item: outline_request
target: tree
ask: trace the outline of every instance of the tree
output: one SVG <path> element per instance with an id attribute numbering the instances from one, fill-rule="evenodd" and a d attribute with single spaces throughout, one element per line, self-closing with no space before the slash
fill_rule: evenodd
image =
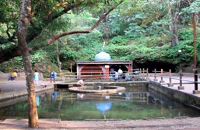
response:
<path id="1" fill-rule="evenodd" d="M 118 4 L 120 0 L 110 1 L 104 0 L 106 1 L 98 0 L 86 0 L 88 1 L 82 0 L 60 0 L 59 2 L 56 0 L 49 0 L 45 1 L 39 0 L 32 0 L 32 13 L 31 11 L 32 18 L 30 22 L 30 25 L 27 31 L 27 44 L 29 44 L 38 36 L 42 33 L 43 29 L 45 29 L 50 23 L 58 18 L 63 15 L 71 11 L 75 12 L 76 10 L 80 9 L 80 10 L 84 9 L 88 9 L 92 7 L 94 7 L 98 10 L 100 10 L 105 7 L 110 7 L 110 6 Z M 4 62 L 17 56 L 21 56 L 22 55 L 18 48 L 15 40 L 15 41 L 11 43 L 10 42 L 8 47 L 2 50 L 0 50 L 0 63 Z M 10 21 L 8 18 L 10 13 L 17 14 L 19 14 L 15 10 L 17 6 L 15 8 L 15 6 L 13 7 L 7 11 L 1 11 L 1 8 L 0 10 L 5 17 L 3 17 L 5 20 Z M 13 33 L 11 34 L 10 35 L 10 39 L 6 37 L 3 37 L 4 41 L 12 41 L 17 38 L 16 37 L 15 33 L 18 27 L 14 27 L 11 32 Z M 4 3 L 1 5 L 7 8 L 6 5 L 7 3 L 11 5 L 10 3 L 15 3 L 14 5 L 17 5 L 17 1 L 9 0 L 4 0 L 0 2 Z M 31 48 L 34 50 L 39 49 L 35 46 Z M 3 24 L 8 24 L 8 23 L 4 21 Z M 7 43 L 3 42 L 2 44 L 6 44 Z M 1 37 L 0 37 L 1 40 L 3 38 Z M 13 20 L 11 21 L 15 21 L 17 20 Z M 1 25 L 1 20 L 0 23 Z"/>
<path id="2" fill-rule="evenodd" d="M 24 65 L 26 77 L 26 81 L 28 94 L 28 102 L 29 110 L 28 108 L 29 122 L 29 127 L 34 128 L 38 126 L 38 118 L 36 102 L 35 90 L 35 86 L 33 80 L 33 75 L 32 66 L 30 60 L 30 56 L 29 51 L 26 40 L 27 35 L 26 37 L 28 27 L 32 17 L 31 14 L 31 0 L 21 0 L 21 4 L 20 9 L 18 23 L 18 36 L 17 34 L 18 39 L 18 43 L 19 49 L 21 52 Z"/>
<path id="3" fill-rule="evenodd" d="M 166 1 L 168 8 L 167 6 L 168 12 L 168 14 L 170 22 L 169 29 L 171 32 L 171 42 L 172 40 L 171 46 L 174 46 L 178 44 L 178 25 L 177 25 L 179 18 L 179 12 L 181 0 L 169 1 L 168 0 Z"/>
<path id="4" fill-rule="evenodd" d="M 27 36 L 28 26 L 29 28 L 29 23 L 31 23 L 33 28 L 34 26 L 34 24 L 32 19 L 33 17 L 32 7 L 31 4 L 31 0 L 21 0 L 20 11 L 19 10 L 18 28 L 17 33 L 19 52 L 16 54 L 21 54 L 22 56 L 23 61 L 26 75 L 26 80 L 28 95 L 28 99 L 29 109 L 28 113 L 29 117 L 29 127 L 34 128 L 38 126 L 38 118 L 36 102 L 35 97 L 35 86 L 33 80 L 33 74 L 32 67 L 30 59 L 29 49 L 27 43 L 32 37 L 32 35 Z M 81 33 L 83 32 L 90 33 L 93 29 L 97 27 L 102 20 L 114 9 L 120 4 L 123 2 L 121 0 L 117 5 L 113 7 L 104 15 L 103 15 L 91 29 L 84 31 L 77 31 L 77 33 Z M 51 40 L 51 42 L 53 42 L 61 37 L 66 35 L 66 33 L 63 33 L 63 34 L 56 36 L 54 36 Z M 65 9 L 69 10 L 72 8 L 71 7 L 63 5 L 63 3 L 61 3 L 57 5 L 60 6 L 61 6 Z M 56 4 L 56 7 L 53 7 L 46 17 L 47 20 L 49 17 L 49 16 L 57 6 Z M 60 63 L 59 58 L 59 53 L 58 56 L 58 64 Z M 73 33 L 67 33 L 67 35 L 71 34 L 75 34 L 74 33 L 72 30 Z M 77 3 L 83 2 L 83 0 L 81 0 Z M 65 0 L 60 1 L 63 2 L 65 2 Z"/>

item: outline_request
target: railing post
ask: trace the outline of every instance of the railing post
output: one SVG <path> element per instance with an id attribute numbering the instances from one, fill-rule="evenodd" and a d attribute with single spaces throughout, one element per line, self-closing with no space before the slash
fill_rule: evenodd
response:
<path id="1" fill-rule="evenodd" d="M 171 69 L 169 69 L 169 80 L 168 87 L 172 87 L 173 86 L 172 81 L 172 77 L 171 79 L 172 74 L 171 73 Z"/>
<path id="2" fill-rule="evenodd" d="M 161 79 L 160 83 L 164 83 L 163 76 L 163 69 L 161 69 L 161 74 L 160 72 Z"/>
<path id="3" fill-rule="evenodd" d="M 183 90 L 184 88 L 184 86 L 182 86 L 182 79 L 183 73 L 182 75 L 182 70 L 180 70 L 180 86 L 178 86 L 179 91 L 180 90 Z"/>
<path id="4" fill-rule="evenodd" d="M 147 80 L 151 80 L 149 78 L 148 69 L 147 67 L 146 73 L 147 73 L 146 78 Z"/>
<path id="5" fill-rule="evenodd" d="M 139 76 L 141 76 L 141 68 L 139 68 Z"/>
<path id="6" fill-rule="evenodd" d="M 142 78 L 144 79 L 145 78 L 144 74 L 145 72 L 144 67 L 142 70 Z"/>
<path id="7" fill-rule="evenodd" d="M 156 77 L 156 69 L 154 69 L 154 81 L 158 81 Z"/>
<path id="8" fill-rule="evenodd" d="M 198 89 L 198 73 L 197 69 L 194 69 L 194 86 L 195 90 L 193 90 L 193 94 L 200 94 L 200 91 Z"/>

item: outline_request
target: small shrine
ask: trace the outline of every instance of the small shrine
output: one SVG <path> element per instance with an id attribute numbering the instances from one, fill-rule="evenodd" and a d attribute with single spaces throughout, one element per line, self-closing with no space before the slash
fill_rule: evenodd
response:
<path id="1" fill-rule="evenodd" d="M 132 68 L 132 61 L 115 61 L 111 59 L 111 56 L 102 49 L 99 53 L 95 55 L 94 61 L 78 61 L 77 64 L 77 77 L 78 79 L 82 78 L 89 79 L 105 78 L 109 78 L 110 75 L 113 74 L 114 71 L 118 71 L 120 69 L 124 72 L 122 73 L 131 72 Z"/>

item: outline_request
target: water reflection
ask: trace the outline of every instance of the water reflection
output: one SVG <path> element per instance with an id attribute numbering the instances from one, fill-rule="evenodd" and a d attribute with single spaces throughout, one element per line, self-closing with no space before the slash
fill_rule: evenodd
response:
<path id="1" fill-rule="evenodd" d="M 36 105 L 39 106 L 40 104 L 40 97 L 38 95 L 36 98 Z"/>
<path id="2" fill-rule="evenodd" d="M 84 95 L 86 94 L 78 93 L 77 96 L 78 99 L 80 99 L 84 98 Z"/>
<path id="3" fill-rule="evenodd" d="M 106 119 L 105 112 L 111 109 L 112 105 L 112 103 L 110 102 L 103 102 L 101 103 L 96 103 L 96 107 L 100 112 L 101 110 L 102 115 L 103 113 L 104 119 Z"/>
<path id="4" fill-rule="evenodd" d="M 54 92 L 46 93 L 41 94 L 36 96 L 36 101 L 38 108 L 38 112 L 39 118 L 59 118 L 63 120 L 74 120 L 97 119 L 102 119 L 102 114 L 105 119 L 133 119 L 154 118 L 161 116 L 167 118 L 173 118 L 179 116 L 186 116 L 195 117 L 200 116 L 200 112 L 193 109 L 189 108 L 165 98 L 161 98 L 148 92 L 130 92 L 132 91 L 127 92 L 112 94 L 102 94 L 80 93 L 73 93 L 66 91 L 59 90 Z M 0 104 L 0 119 L 11 118 L 28 118 L 27 112 L 28 108 L 27 97 L 23 98 L 19 98 L 14 100 L 2 102 Z"/>
<path id="5" fill-rule="evenodd" d="M 51 95 L 52 99 L 56 98 L 57 96 L 57 92 L 53 92 Z"/>

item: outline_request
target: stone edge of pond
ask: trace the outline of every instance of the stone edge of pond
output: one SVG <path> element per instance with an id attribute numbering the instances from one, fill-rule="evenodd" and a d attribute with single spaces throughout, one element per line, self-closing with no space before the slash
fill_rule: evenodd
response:
<path id="1" fill-rule="evenodd" d="M 24 89 L 20 90 L 12 91 L 8 92 L 4 92 L 0 93 L 0 101 L 4 101 L 10 99 L 22 96 L 28 95 L 27 90 L 28 89 Z M 54 85 L 52 84 L 50 85 L 43 85 L 38 88 L 35 89 L 35 91 L 36 93 L 46 91 L 52 89 L 54 89 Z"/>
<path id="2" fill-rule="evenodd" d="M 181 103 L 194 108 L 200 110 L 200 97 L 196 96 L 196 95 L 180 91 L 181 90 L 178 90 L 168 87 L 162 85 L 162 84 L 152 81 L 150 81 L 148 87 L 148 88 L 160 93 L 163 94 L 171 99 L 175 100 Z"/>

